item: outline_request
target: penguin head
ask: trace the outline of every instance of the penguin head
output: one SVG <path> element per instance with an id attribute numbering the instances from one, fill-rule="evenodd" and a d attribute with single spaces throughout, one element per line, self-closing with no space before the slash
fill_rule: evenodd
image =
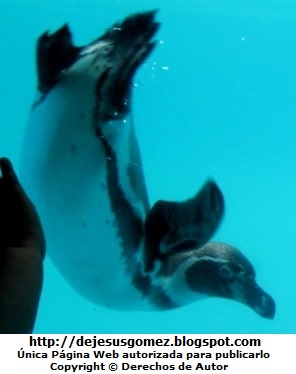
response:
<path id="1" fill-rule="evenodd" d="M 258 286 L 255 279 L 256 275 L 253 266 L 239 250 L 227 244 L 215 242 L 210 242 L 205 245 L 194 252 L 194 259 L 185 271 L 186 282 L 191 291 L 210 296 L 232 299 L 248 306 L 253 309 L 256 313 L 265 318 L 273 319 L 275 314 L 275 303 L 271 296 Z"/>

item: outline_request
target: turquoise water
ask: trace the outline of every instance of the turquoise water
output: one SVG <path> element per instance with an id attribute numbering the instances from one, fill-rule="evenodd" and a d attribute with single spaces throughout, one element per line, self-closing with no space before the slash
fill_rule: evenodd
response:
<path id="1" fill-rule="evenodd" d="M 161 198 L 169 200 L 183 200 L 194 194 L 209 177 L 214 178 L 222 189 L 226 202 L 226 215 L 214 239 L 227 242 L 241 249 L 256 267 L 258 283 L 277 301 L 277 312 L 274 321 L 262 319 L 247 307 L 231 301 L 216 299 L 208 299 L 171 312 L 149 313 L 133 313 L 105 310 L 83 299 L 70 288 L 47 258 L 45 265 L 45 282 L 35 332 L 42 333 L 296 333 L 296 298 L 295 246 L 296 230 L 295 216 L 296 208 L 296 146 L 296 5 L 291 1 L 198 1 L 139 1 L 133 0 L 29 1 L 1 0 L 0 5 L 1 54 L 0 73 L 1 107 L 0 142 L 1 155 L 9 156 L 17 167 L 27 115 L 34 96 L 36 80 L 34 58 L 35 40 L 45 29 L 54 30 L 67 21 L 71 26 L 77 44 L 87 43 L 102 33 L 107 27 L 131 13 L 155 8 L 159 9 L 158 20 L 163 24 L 156 38 L 161 42 L 136 77 L 137 86 L 134 91 L 134 115 L 151 204 Z"/>

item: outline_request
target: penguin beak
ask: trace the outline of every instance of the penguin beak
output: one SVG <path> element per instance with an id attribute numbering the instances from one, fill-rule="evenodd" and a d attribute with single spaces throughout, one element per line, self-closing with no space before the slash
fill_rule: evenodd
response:
<path id="1" fill-rule="evenodd" d="M 269 319 L 273 319 L 275 315 L 276 307 L 275 302 L 271 296 L 269 295 L 259 287 L 257 288 L 254 299 L 255 303 L 250 303 L 249 305 L 256 313 L 265 318 Z"/>
<path id="2" fill-rule="evenodd" d="M 231 291 L 234 299 L 248 306 L 252 309 L 259 315 L 264 318 L 273 319 L 275 315 L 276 307 L 275 302 L 271 296 L 258 286 L 254 279 L 242 279 L 238 282 L 234 282 L 231 287 Z"/>

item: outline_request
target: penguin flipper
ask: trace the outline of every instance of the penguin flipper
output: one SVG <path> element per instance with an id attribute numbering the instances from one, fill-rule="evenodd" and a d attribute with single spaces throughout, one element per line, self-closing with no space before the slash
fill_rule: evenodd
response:
<path id="1" fill-rule="evenodd" d="M 155 259 L 159 258 L 179 252 L 198 248 L 204 245 L 212 236 L 218 227 L 224 212 L 224 201 L 222 193 L 216 183 L 209 181 L 203 187 L 194 197 L 183 202 L 178 202 L 160 201 L 156 202 L 147 215 L 145 223 L 145 246 L 144 253 L 145 271 L 152 271 Z"/>

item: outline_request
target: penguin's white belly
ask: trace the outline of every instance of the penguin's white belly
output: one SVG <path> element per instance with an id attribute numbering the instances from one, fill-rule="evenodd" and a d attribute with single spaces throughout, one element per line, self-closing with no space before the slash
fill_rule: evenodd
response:
<path id="1" fill-rule="evenodd" d="M 45 99 L 33 109 L 27 129 L 23 152 L 21 170 L 21 179 L 28 193 L 32 197 L 41 217 L 47 237 L 48 254 L 63 275 L 76 290 L 94 302 L 106 306 L 123 309 L 145 308 L 140 292 L 131 284 L 131 276 L 127 273 L 131 271 L 122 254 L 121 239 L 117 234 L 116 219 L 110 205 L 110 198 L 107 185 L 106 155 L 92 125 L 92 119 L 94 103 L 93 86 L 87 81 L 74 82 L 73 76 L 71 80 L 65 79 L 52 90 Z M 128 152 L 124 144 L 128 135 L 121 131 L 116 141 L 121 144 L 123 159 Z"/>

